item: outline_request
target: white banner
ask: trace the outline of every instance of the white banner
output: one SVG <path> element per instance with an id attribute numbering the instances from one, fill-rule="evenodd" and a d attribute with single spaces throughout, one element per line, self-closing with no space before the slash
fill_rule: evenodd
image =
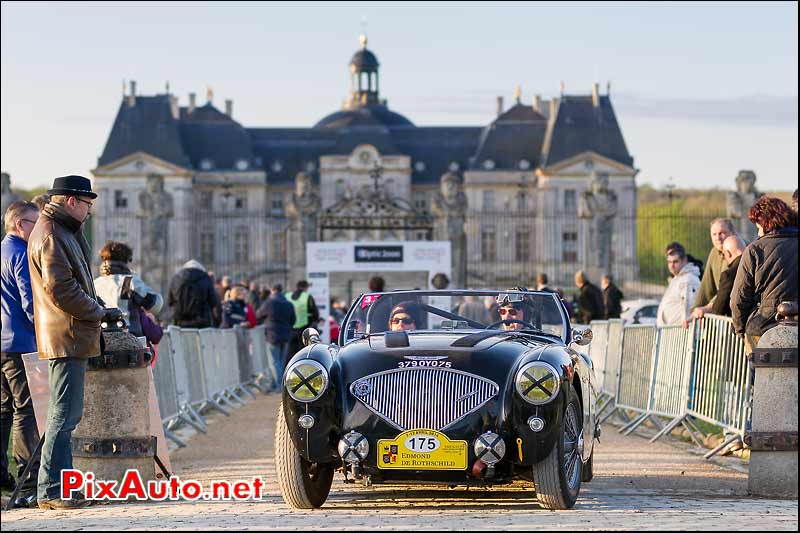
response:
<path id="1" fill-rule="evenodd" d="M 329 280 L 331 272 L 391 271 L 428 271 L 428 288 L 432 288 L 432 279 L 439 272 L 451 278 L 451 243 L 447 241 L 419 241 L 335 242 L 310 242 L 306 243 L 307 271 L 307 278 L 311 285 L 309 292 L 314 299 L 324 320 L 321 333 L 324 342 L 330 342 L 329 307 Z"/>

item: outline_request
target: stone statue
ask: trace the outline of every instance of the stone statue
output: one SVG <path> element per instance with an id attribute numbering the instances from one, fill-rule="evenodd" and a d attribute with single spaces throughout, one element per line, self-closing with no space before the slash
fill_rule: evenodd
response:
<path id="1" fill-rule="evenodd" d="M 756 174 L 750 170 L 741 170 L 736 177 L 736 192 L 729 192 L 727 196 L 727 217 L 733 221 L 737 231 L 744 240 L 749 243 L 757 238 L 757 228 L 748 218 L 748 212 L 750 208 L 762 194 L 755 188 Z"/>
<path id="2" fill-rule="evenodd" d="M 147 177 L 146 190 L 139 193 L 139 209 L 136 216 L 141 219 L 141 254 L 140 263 L 143 277 L 150 278 L 149 281 L 164 293 L 168 279 L 168 232 L 169 222 L 174 216 L 174 204 L 172 195 L 164 191 L 164 178 L 160 175 L 154 174 Z"/>
<path id="3" fill-rule="evenodd" d="M 462 183 L 461 179 L 456 173 L 448 172 L 441 177 L 440 190 L 436 195 L 432 204 L 432 212 L 436 219 L 435 236 L 436 240 L 446 240 L 451 242 L 451 255 L 453 267 L 452 272 L 452 288 L 464 288 L 466 283 L 467 252 L 465 226 L 467 203 L 466 195 L 461 189 Z"/>
<path id="4" fill-rule="evenodd" d="M 295 190 L 290 201 L 287 206 L 287 214 L 290 221 L 288 249 L 289 268 L 297 280 L 305 278 L 306 250 L 306 242 L 317 240 L 317 223 L 321 208 L 321 197 L 312 190 L 313 185 L 310 176 L 304 172 L 299 172 L 295 179 Z"/>
<path id="5" fill-rule="evenodd" d="M 578 213 L 578 217 L 585 220 L 589 230 L 586 241 L 586 253 L 585 262 L 594 275 L 612 272 L 612 241 L 614 220 L 618 211 L 618 201 L 616 193 L 608 188 L 608 176 L 604 174 L 598 174 L 593 169 L 590 178 L 590 188 L 582 193 L 580 199 Z"/>
<path id="6" fill-rule="evenodd" d="M 12 192 L 10 182 L 10 175 L 4 172 L 0 174 L 2 190 L 1 188 L 0 200 L 2 203 L 0 213 L 3 218 L 8 207 L 14 202 L 23 199 L 17 194 Z M 4 223 L 0 222 L 0 235 L 5 237 L 5 227 Z"/>

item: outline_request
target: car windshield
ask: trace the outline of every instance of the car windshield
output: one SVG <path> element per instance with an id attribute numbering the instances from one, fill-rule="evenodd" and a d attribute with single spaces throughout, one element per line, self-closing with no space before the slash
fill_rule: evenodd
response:
<path id="1" fill-rule="evenodd" d="M 468 332 L 485 330 L 529 332 L 554 336 L 566 341 L 568 319 L 557 294 L 550 292 L 537 292 L 512 290 L 504 291 L 421 291 L 397 291 L 385 293 L 365 294 L 358 298 L 347 317 L 342 334 L 345 343 L 368 334 L 381 334 L 387 331 L 426 332 L 447 330 Z"/>

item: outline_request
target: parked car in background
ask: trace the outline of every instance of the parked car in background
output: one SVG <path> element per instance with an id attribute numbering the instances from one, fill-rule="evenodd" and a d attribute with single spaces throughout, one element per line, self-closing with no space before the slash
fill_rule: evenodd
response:
<path id="1" fill-rule="evenodd" d="M 656 324 L 659 301 L 654 299 L 637 299 L 635 300 L 626 300 L 622 302 L 622 312 L 620 318 L 627 324 Z"/>

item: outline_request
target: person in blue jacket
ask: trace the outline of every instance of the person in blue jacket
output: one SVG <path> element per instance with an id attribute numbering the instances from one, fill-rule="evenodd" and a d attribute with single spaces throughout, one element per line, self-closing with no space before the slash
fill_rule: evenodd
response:
<path id="1" fill-rule="evenodd" d="M 29 202 L 17 201 L 10 205 L 3 216 L 6 234 L 2 241 L 1 289 L 2 293 L 2 345 L 0 358 L 2 370 L 0 374 L 1 388 L 1 413 L 0 476 L 3 488 L 14 488 L 14 481 L 8 471 L 7 449 L 13 430 L 14 456 L 18 468 L 17 477 L 21 476 L 27 464 L 34 461 L 26 479 L 22 480 L 21 490 L 17 505 L 29 506 L 35 502 L 39 459 L 32 456 L 39 440 L 33 405 L 21 354 L 37 351 L 33 319 L 33 303 L 27 255 L 27 240 L 38 218 L 39 211 L 36 205 Z"/>

